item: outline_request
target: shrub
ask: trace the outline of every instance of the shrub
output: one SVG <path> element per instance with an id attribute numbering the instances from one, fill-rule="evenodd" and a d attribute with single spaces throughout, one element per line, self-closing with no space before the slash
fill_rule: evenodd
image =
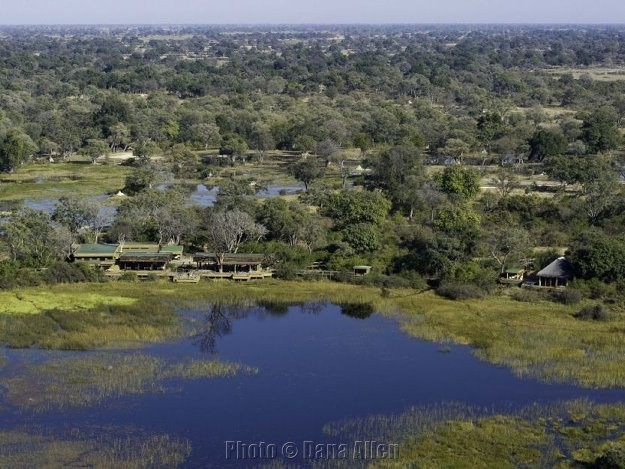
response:
<path id="1" fill-rule="evenodd" d="M 581 301 L 582 295 L 576 290 L 569 289 L 556 291 L 551 292 L 549 296 L 552 301 L 560 303 L 567 305 L 573 305 L 578 303 Z"/>
<path id="2" fill-rule="evenodd" d="M 602 304 L 597 304 L 597 305 L 585 307 L 573 315 L 577 319 L 583 320 L 602 321 L 608 321 L 610 318 L 610 314 L 608 310 Z"/>
<path id="3" fill-rule="evenodd" d="M 75 264 L 71 264 L 64 262 L 59 262 L 52 265 L 42 273 L 42 280 L 46 283 L 50 284 L 67 283 L 74 283 L 85 282 L 89 280 L 88 273 L 79 266 Z"/>
<path id="4" fill-rule="evenodd" d="M 444 282 L 441 286 L 437 288 L 436 293 L 443 297 L 454 300 L 461 300 L 481 298 L 485 295 L 485 291 L 473 284 L 451 283 Z"/>
<path id="5" fill-rule="evenodd" d="M 511 298 L 516 301 L 523 302 L 534 303 L 545 299 L 545 295 L 538 291 L 525 288 L 522 288 L 515 291 L 511 294 Z"/>
<path id="6" fill-rule="evenodd" d="M 126 270 L 118 279 L 122 281 L 135 282 L 138 280 L 138 276 L 135 272 L 127 271 Z"/>
<path id="7" fill-rule="evenodd" d="M 588 466 L 593 469 L 625 469 L 625 447 L 620 446 L 616 446 L 606 451 L 607 452 Z"/>

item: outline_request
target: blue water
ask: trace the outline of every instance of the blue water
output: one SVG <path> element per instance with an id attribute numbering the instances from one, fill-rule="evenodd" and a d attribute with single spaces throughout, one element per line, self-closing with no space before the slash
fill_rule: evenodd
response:
<path id="1" fill-rule="evenodd" d="M 271 442 L 281 446 L 284 442 L 333 441 L 320 431 L 325 423 L 370 415 L 398 413 L 411 406 L 422 406 L 450 401 L 491 408 L 508 410 L 534 403 L 545 403 L 587 397 L 599 402 L 625 401 L 624 390 L 586 390 L 570 385 L 553 385 L 516 377 L 508 370 L 490 365 L 475 358 L 467 346 L 450 346 L 448 353 L 441 353 L 441 346 L 409 338 L 401 332 L 394 320 L 374 314 L 364 320 L 342 314 L 339 306 L 324 305 L 320 307 L 290 307 L 287 312 L 270 313 L 262 309 L 239 311 L 225 310 L 221 315 L 205 313 L 184 313 L 193 336 L 175 342 L 150 346 L 145 352 L 172 359 L 214 357 L 259 368 L 258 375 L 241 375 L 231 378 L 206 379 L 174 382 L 175 391 L 114 399 L 91 408 L 36 414 L 8 408 L 8 425 L 31 424 L 67 430 L 87 425 L 132 425 L 154 433 L 164 433 L 191 440 L 193 451 L 187 467 L 251 467 L 250 461 L 226 460 L 226 441 Z M 14 360 L 28 361 L 29 351 L 11 355 Z M 33 359 L 40 359 L 42 352 L 32 352 Z"/>

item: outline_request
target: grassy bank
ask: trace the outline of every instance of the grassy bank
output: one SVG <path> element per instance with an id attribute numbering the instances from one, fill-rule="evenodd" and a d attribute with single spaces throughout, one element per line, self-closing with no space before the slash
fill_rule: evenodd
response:
<path id="1" fill-rule="evenodd" d="M 351 441 L 374 440 L 399 444 L 399 459 L 386 461 L 380 460 L 367 467 L 373 468 L 403 468 L 408 467 L 431 468 L 449 467 L 460 468 L 489 467 L 507 468 L 530 467 L 622 467 L 609 465 L 601 466 L 587 466 L 605 455 L 623 453 L 625 438 L 623 434 L 623 423 L 625 419 L 625 405 L 598 405 L 583 400 L 547 406 L 534 405 L 511 414 L 497 413 L 488 410 L 469 408 L 458 405 L 441 405 L 430 408 L 414 408 L 395 416 L 377 416 L 326 425 L 324 432 Z"/>
<path id="2" fill-rule="evenodd" d="M 20 407 L 40 411 L 56 408 L 91 406 L 113 397 L 164 391 L 169 380 L 209 378 L 232 376 L 240 372 L 256 373 L 257 370 L 236 364 L 210 360 L 193 360 L 174 363 L 170 363 L 156 357 L 140 353 L 113 352 L 82 355 L 72 358 L 63 358 L 42 364 L 28 366 L 17 375 L 0 381 L 1 386 L 6 389 L 7 402 Z"/>
<path id="3" fill-rule="evenodd" d="M 128 341 L 157 341 L 177 333 L 180 325 L 171 305 L 189 307 L 214 302 L 249 305 L 259 302 L 292 303 L 320 302 L 347 303 L 370 303 L 379 311 L 400 318 L 402 330 L 412 336 L 432 341 L 460 343 L 472 346 L 479 357 L 492 363 L 508 367 L 518 374 L 555 382 L 573 382 L 586 387 L 625 386 L 625 319 L 618 316 L 607 322 L 577 320 L 572 316 L 580 306 L 567 306 L 544 301 L 529 303 L 516 301 L 506 296 L 493 296 L 479 300 L 453 301 L 443 299 L 430 292 L 420 293 L 410 290 L 394 290 L 387 294 L 376 288 L 326 282 L 297 282 L 267 281 L 261 283 L 239 284 L 224 282 L 202 282 L 197 285 L 178 286 L 167 283 L 124 283 L 61 285 L 50 288 L 23 289 L 18 292 L 0 292 L 0 305 L 10 301 L 15 307 L 0 314 L 0 342 L 15 345 L 16 337 L 29 333 L 31 345 L 55 348 L 66 343 L 86 348 L 100 347 Z M 61 321 L 52 312 L 62 308 Z M 31 314 L 20 314 L 26 309 Z M 48 338 L 53 330 L 53 339 Z"/>

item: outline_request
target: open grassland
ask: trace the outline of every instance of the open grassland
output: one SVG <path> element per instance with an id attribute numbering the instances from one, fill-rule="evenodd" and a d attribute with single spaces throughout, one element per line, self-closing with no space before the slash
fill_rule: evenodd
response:
<path id="1" fill-rule="evenodd" d="M 560 76 L 570 74 L 576 79 L 584 78 L 586 76 L 596 81 L 604 81 L 608 82 L 625 80 L 625 68 L 621 67 L 596 67 L 582 68 L 560 67 L 550 68 L 545 70 L 548 74 Z"/>
<path id="2" fill-rule="evenodd" d="M 516 374 L 554 382 L 572 382 L 582 386 L 600 388 L 625 386 L 625 318 L 618 314 L 609 321 L 582 321 L 572 316 L 581 306 L 567 306 L 546 301 L 518 302 L 503 294 L 475 300 L 452 301 L 441 298 L 430 292 L 419 293 L 411 290 L 382 291 L 378 288 L 327 282 L 299 282 L 267 281 L 247 284 L 220 282 L 202 282 L 196 285 L 179 286 L 162 282 L 136 284 L 123 282 L 96 284 L 61 285 L 50 288 L 19 289 L 20 302 L 32 305 L 31 299 L 47 294 L 51 302 L 48 306 L 39 299 L 39 314 L 20 314 L 21 307 L 0 314 L 0 342 L 13 346 L 37 346 L 51 348 L 90 348 L 112 346 L 121 343 L 163 340 L 181 333 L 180 321 L 173 307 L 201 307 L 209 303 L 222 303 L 252 306 L 258 302 L 277 303 L 307 303 L 311 302 L 350 303 L 369 303 L 377 310 L 398 319 L 403 330 L 413 337 L 433 341 L 470 345 L 481 359 L 512 369 Z M 54 298 L 58 295 L 72 297 L 72 304 L 61 310 L 55 308 Z M 0 292 L 0 305 L 8 299 L 15 302 L 16 292 Z M 94 307 L 94 298 L 102 302 Z"/>
<path id="3" fill-rule="evenodd" d="M 139 435 L 129 434 L 127 428 L 116 431 L 109 429 L 97 429 L 83 434 L 74 434 L 66 437 L 21 430 L 0 432 L 0 467 L 26 468 L 31 467 L 45 468 L 76 467 L 140 469 L 146 468 L 171 467 L 180 467 L 191 452 L 189 441 L 176 439 L 166 435 Z"/>
<path id="4" fill-rule="evenodd" d="M 113 352 L 109 353 L 100 352 L 93 354 L 82 355 L 72 358 L 61 358 L 42 364 L 28 366 L 17 375 L 0 381 L 6 392 L 7 401 L 13 405 L 38 411 L 59 408 L 91 406 L 110 398 L 163 391 L 170 380 L 224 377 L 233 376 L 239 372 L 256 373 L 258 370 L 237 364 L 210 360 L 192 360 L 170 363 L 156 357 L 139 353 Z"/>
<path id="5" fill-rule="evenodd" d="M 534 405 L 511 414 L 498 413 L 484 409 L 476 409 L 454 404 L 445 404 L 429 408 L 412 408 L 397 416 L 377 416 L 329 424 L 323 429 L 326 433 L 347 441 L 371 440 L 398 444 L 399 459 L 373 462 L 368 468 L 404 468 L 408 467 L 431 468 L 451 467 L 458 468 L 492 467 L 503 468 L 534 467 L 585 467 L 607 453 L 621 451 L 625 448 L 625 437 L 622 432 L 625 419 L 625 405 L 599 405 L 586 401 L 573 401 L 548 406 Z M 606 465 L 590 467 L 622 467 Z"/>
<path id="6" fill-rule="evenodd" d="M 0 200 L 9 200 L 58 198 L 62 196 L 96 196 L 109 193 L 113 193 L 123 188 L 125 179 L 131 168 L 118 165 L 93 165 L 86 161 L 68 161 L 51 164 L 34 164 L 20 168 L 13 173 L 3 175 L 0 181 Z"/>

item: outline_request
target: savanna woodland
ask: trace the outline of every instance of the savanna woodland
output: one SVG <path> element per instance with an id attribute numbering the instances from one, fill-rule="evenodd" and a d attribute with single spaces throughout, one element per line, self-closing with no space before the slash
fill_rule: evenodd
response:
<path id="1" fill-rule="evenodd" d="M 80 405 L 114 395 L 144 393 L 147 381 L 263 373 L 263 369 L 213 361 L 167 365 L 140 354 L 121 359 L 123 371 L 106 354 L 42 365 L 16 377 L 10 374 L 14 348 L 77 350 L 144 346 L 189 334 L 178 308 L 203 304 L 367 304 L 379 314 L 397 319 L 406 335 L 430 342 L 468 345 L 478 358 L 504 368 L 518 378 L 590 389 L 625 388 L 625 28 L 618 26 L 364 26 L 224 27 L 0 27 L 0 351 L 0 369 L 10 370 L 0 381 L 10 405 L 72 405 L 63 389 L 82 397 L 86 385 L 91 392 Z M 372 462 L 377 467 L 554 467 L 625 468 L 624 412 L 621 404 L 574 401 L 543 411 L 485 414 L 470 410 L 443 412 L 427 426 L 399 424 L 425 418 L 426 409 L 384 423 L 402 443 L 401 460 Z M 80 462 L 89 466 L 165 467 L 181 465 L 193 451 L 185 441 L 164 435 L 141 435 L 109 450 L 85 433 L 78 439 L 0 427 L 0 465 Z M 28 377 L 48 376 L 57 380 L 30 397 Z M 121 373 L 108 388 L 103 372 L 108 367 Z M 157 252 L 127 253 L 153 245 Z M 37 450 L 19 451 L 17 440 Z M 151 369 L 150 379 L 135 373 Z"/>

